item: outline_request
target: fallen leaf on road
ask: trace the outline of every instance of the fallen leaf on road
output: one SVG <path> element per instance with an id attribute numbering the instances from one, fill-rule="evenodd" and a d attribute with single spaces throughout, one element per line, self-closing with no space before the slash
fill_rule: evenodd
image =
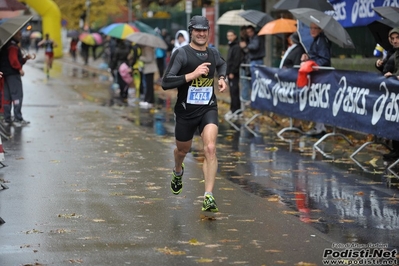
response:
<path id="1" fill-rule="evenodd" d="M 67 218 L 80 218 L 81 216 L 82 215 L 77 215 L 74 213 L 70 214 L 58 214 L 58 217 Z"/>
<path id="2" fill-rule="evenodd" d="M 240 240 L 234 239 L 223 239 L 221 240 L 220 240 L 217 242 L 226 243 L 238 242 Z"/>
<path id="3" fill-rule="evenodd" d="M 79 264 L 83 263 L 83 260 L 81 259 L 69 259 L 68 261 L 71 263 L 79 263 Z"/>
<path id="4" fill-rule="evenodd" d="M 378 167 L 376 163 L 378 160 L 378 158 L 374 157 L 376 158 L 374 158 L 367 162 L 369 164 L 373 166 L 374 167 Z"/>
<path id="5" fill-rule="evenodd" d="M 127 199 L 143 199 L 146 197 L 144 196 L 126 196 Z"/>
<path id="6" fill-rule="evenodd" d="M 42 233 L 43 233 L 43 232 L 36 229 L 31 229 L 33 230 L 25 231 L 26 235 L 27 234 Z"/>
<path id="7" fill-rule="evenodd" d="M 354 220 L 346 219 L 340 219 L 339 222 L 342 223 L 351 223 L 356 222 Z"/>
<path id="8" fill-rule="evenodd" d="M 199 263 L 210 263 L 214 261 L 212 259 L 202 258 L 200 259 L 196 259 L 195 261 Z"/>
<path id="9" fill-rule="evenodd" d="M 196 245 L 194 246 L 199 245 L 205 245 L 205 243 L 204 242 L 200 242 L 196 239 L 195 238 L 191 239 L 187 242 L 191 245 Z"/>
<path id="10" fill-rule="evenodd" d="M 281 213 L 285 214 L 289 214 L 296 215 L 300 213 L 301 212 L 295 211 L 284 211 Z"/>
<path id="11" fill-rule="evenodd" d="M 184 255 L 187 253 L 184 251 L 178 251 L 170 249 L 170 248 L 165 247 L 163 248 L 158 248 L 156 249 L 157 251 L 167 255 Z"/>
<path id="12" fill-rule="evenodd" d="M 279 253 L 284 251 L 281 250 L 265 250 L 265 252 L 270 253 Z"/>

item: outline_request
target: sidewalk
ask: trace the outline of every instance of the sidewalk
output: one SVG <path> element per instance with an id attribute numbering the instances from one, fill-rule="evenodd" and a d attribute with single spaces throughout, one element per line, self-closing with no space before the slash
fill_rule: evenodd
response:
<path id="1" fill-rule="evenodd" d="M 44 72 L 27 64 L 24 79 L 25 103 L 23 111 L 31 125 L 21 128 L 11 128 L 14 137 L 5 143 L 7 167 L 1 169 L 1 179 L 10 189 L 0 190 L 0 216 L 7 222 L 0 226 L 0 260 L 2 265 L 32 265 L 36 264 L 55 265 L 197 265 L 204 262 L 213 265 L 239 264 L 244 265 L 321 265 L 324 248 L 331 248 L 332 239 L 291 214 L 292 210 L 280 202 L 278 197 L 262 198 L 246 192 L 240 186 L 220 177 L 216 179 L 215 196 L 221 212 L 211 219 L 202 217 L 200 212 L 203 191 L 202 172 L 199 161 L 191 154 L 187 157 L 183 193 L 175 197 L 169 190 L 169 176 L 172 163 L 173 140 L 156 136 L 120 116 L 117 110 L 86 101 L 66 83 L 86 82 L 89 87 L 91 83 L 87 80 L 74 80 L 54 77 L 47 81 Z"/>

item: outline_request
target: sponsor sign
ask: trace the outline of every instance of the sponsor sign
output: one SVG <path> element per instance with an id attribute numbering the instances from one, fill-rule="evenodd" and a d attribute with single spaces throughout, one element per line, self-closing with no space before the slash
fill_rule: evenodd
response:
<path id="1" fill-rule="evenodd" d="M 281 69 L 255 65 L 252 69 L 252 83 L 251 106 L 256 109 L 269 111 L 290 117 L 324 123 L 329 125 L 392 139 L 399 140 L 399 80 L 395 77 L 387 78 L 377 73 L 357 71 L 327 70 L 318 70 L 310 73 L 308 85 L 299 89 L 296 84 L 298 69 Z"/>

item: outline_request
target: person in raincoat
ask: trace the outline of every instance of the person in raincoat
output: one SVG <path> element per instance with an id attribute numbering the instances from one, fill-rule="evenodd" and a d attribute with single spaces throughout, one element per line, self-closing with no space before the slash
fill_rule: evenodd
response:
<path id="1" fill-rule="evenodd" d="M 180 47 L 181 47 L 185 45 L 189 44 L 189 35 L 187 31 L 185 30 L 180 30 L 176 33 L 175 38 L 174 47 L 172 51 L 172 55 L 174 51 Z"/>

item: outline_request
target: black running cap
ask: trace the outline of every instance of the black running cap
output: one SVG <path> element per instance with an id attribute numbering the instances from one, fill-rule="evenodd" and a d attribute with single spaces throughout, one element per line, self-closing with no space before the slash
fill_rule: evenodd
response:
<path id="1" fill-rule="evenodd" d="M 211 27 L 209 27 L 209 22 L 207 18 L 203 16 L 200 16 L 196 15 L 198 16 L 193 16 L 190 20 L 188 25 L 188 29 L 198 29 L 207 30 Z"/>

